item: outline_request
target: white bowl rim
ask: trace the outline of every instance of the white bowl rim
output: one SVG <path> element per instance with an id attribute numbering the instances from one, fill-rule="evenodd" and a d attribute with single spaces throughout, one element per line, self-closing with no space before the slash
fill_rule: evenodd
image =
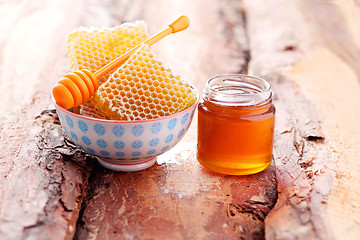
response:
<path id="1" fill-rule="evenodd" d="M 56 107 L 65 112 L 75 117 L 92 121 L 100 122 L 113 123 L 121 123 L 125 124 L 129 123 L 139 123 L 148 122 L 159 121 L 178 116 L 188 111 L 190 111 L 197 106 L 200 100 L 199 93 L 197 89 L 193 86 L 189 84 L 191 88 L 195 89 L 196 95 L 196 100 L 192 105 L 180 112 L 167 116 L 152 119 L 142 120 L 127 121 L 125 120 L 111 120 L 94 118 L 78 114 L 75 113 L 68 110 L 57 105 L 53 96 L 52 97 L 52 101 Z"/>

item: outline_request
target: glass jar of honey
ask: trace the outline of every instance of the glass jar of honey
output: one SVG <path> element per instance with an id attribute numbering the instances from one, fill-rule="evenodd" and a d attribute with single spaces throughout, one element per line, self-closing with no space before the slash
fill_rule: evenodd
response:
<path id="1" fill-rule="evenodd" d="M 221 75 L 210 78 L 206 83 L 203 95 L 203 99 L 198 107 L 198 133 L 197 160 L 205 167 L 216 172 L 231 175 L 244 175 L 256 173 L 265 170 L 270 164 L 272 160 L 272 155 L 274 128 L 275 108 L 272 102 L 272 93 L 270 84 L 266 81 L 260 78 L 241 74 L 234 74 L 230 75 Z"/>

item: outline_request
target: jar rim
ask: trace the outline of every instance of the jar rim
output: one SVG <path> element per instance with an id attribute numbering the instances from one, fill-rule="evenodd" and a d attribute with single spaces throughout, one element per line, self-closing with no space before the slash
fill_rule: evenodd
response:
<path id="1" fill-rule="evenodd" d="M 265 103 L 271 100 L 272 94 L 271 87 L 270 83 L 260 77 L 243 74 L 223 74 L 221 75 L 216 75 L 208 79 L 206 82 L 204 90 L 204 99 L 208 99 L 220 104 L 241 106 L 245 106 L 256 105 L 261 103 Z"/>

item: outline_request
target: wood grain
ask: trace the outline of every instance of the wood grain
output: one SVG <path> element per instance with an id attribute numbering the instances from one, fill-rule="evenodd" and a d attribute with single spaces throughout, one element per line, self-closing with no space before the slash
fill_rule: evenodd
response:
<path id="1" fill-rule="evenodd" d="M 97 172 L 87 197 L 81 218 L 78 223 L 76 239 L 113 239 L 117 237 L 124 239 L 230 239 L 239 237 L 257 239 L 263 238 L 264 230 L 263 221 L 276 199 L 276 183 L 274 179 L 274 169 L 271 168 L 260 174 L 247 177 L 240 177 L 219 176 L 199 167 L 195 160 L 194 151 L 180 149 L 183 151 L 189 151 L 187 160 L 178 157 L 179 163 L 166 163 L 152 167 L 146 171 L 131 173 Z"/>
<path id="2" fill-rule="evenodd" d="M 356 100 L 360 94 L 360 68 L 357 60 L 360 56 L 360 4 L 358 0 L 347 1 L 327 0 L 316 1 L 258 0 L 189 0 L 177 1 L 115 0 L 49 1 L 9 1 L 0 3 L 0 33 L 0 54 L 0 90 L 2 94 L 0 107 L 0 239 L 265 239 L 360 239 L 359 165 L 358 158 L 360 142 L 357 121 L 360 117 L 360 103 Z M 264 172 L 249 176 L 226 176 L 213 173 L 200 166 L 196 160 L 196 117 L 188 133 L 177 147 L 158 158 L 157 164 L 145 171 L 130 173 L 116 173 L 101 168 L 94 159 L 77 148 L 66 136 L 60 125 L 50 99 L 51 86 L 69 70 L 65 40 L 65 35 L 77 26 L 115 26 L 127 21 L 146 20 L 150 35 L 181 14 L 187 14 L 191 21 L 190 29 L 164 39 L 153 47 L 156 56 L 200 90 L 210 76 L 225 73 L 250 73 L 264 78 L 272 84 L 275 104 L 277 108 L 273 164 Z"/>
<path id="3" fill-rule="evenodd" d="M 0 239 L 23 239 L 27 238 L 48 239 L 63 239 L 73 235 L 84 192 L 90 174 L 91 160 L 67 140 L 60 126 L 54 111 L 48 111 L 50 104 L 50 88 L 64 72 L 66 60 L 65 35 L 77 24 L 78 16 L 71 11 L 79 6 L 69 1 L 56 2 L 48 1 L 37 2 L 27 1 L 20 2 L 0 2 L 1 16 L 1 32 L 0 43 L 1 62 L 0 87 L 2 94 L 2 100 L 0 104 L 0 156 L 1 162 L 0 179 Z"/>
<path id="4" fill-rule="evenodd" d="M 358 181 L 356 172 L 359 166 L 355 152 L 358 152 L 358 132 L 354 126 L 360 110 L 356 101 L 359 91 L 359 66 L 355 61 L 359 56 L 359 46 L 356 42 L 360 35 L 353 29 L 358 29 L 360 25 L 357 17 L 359 9 L 355 2 L 331 1 L 287 1 L 277 0 L 265 5 L 260 1 L 244 1 L 248 15 L 247 21 L 251 58 L 249 70 L 270 80 L 275 90 L 275 103 L 277 107 L 276 138 L 274 154 L 277 171 L 278 190 L 279 198 L 274 208 L 267 217 L 265 222 L 267 239 L 356 239 L 360 238 L 358 199 L 353 198 L 357 193 Z M 265 29 L 271 29 L 271 31 L 261 31 Z"/>
<path id="5" fill-rule="evenodd" d="M 120 236 L 125 239 L 206 239 L 233 238 L 264 239 L 264 219 L 276 201 L 276 184 L 273 166 L 261 174 L 247 177 L 231 177 L 214 174 L 202 168 L 196 160 L 196 118 L 189 132 L 178 148 L 158 158 L 158 164 L 144 172 L 130 173 L 97 172 L 92 179 L 77 228 L 76 239 L 96 238 L 111 239 Z M 215 1 L 183 1 L 175 8 L 167 1 L 157 1 L 158 6 L 169 10 L 150 16 L 140 10 L 124 16 L 124 21 L 132 21 L 140 18 L 145 20 L 151 32 L 157 26 L 166 24 L 165 19 L 171 19 L 180 10 L 191 18 L 191 26 L 187 31 L 163 40 L 153 47 L 154 52 L 177 72 L 200 89 L 202 89 L 206 79 L 216 74 L 230 72 L 235 73 L 246 72 L 248 56 L 248 50 L 240 1 L 226 1 L 226 3 Z M 151 10 L 155 6 L 146 1 L 133 1 L 130 3 Z M 119 9 L 126 8 L 125 5 L 118 5 Z M 132 5 L 126 7 L 137 9 Z"/>

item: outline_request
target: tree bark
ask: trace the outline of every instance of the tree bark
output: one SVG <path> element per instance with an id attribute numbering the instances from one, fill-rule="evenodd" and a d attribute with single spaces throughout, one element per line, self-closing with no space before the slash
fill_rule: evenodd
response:
<path id="1" fill-rule="evenodd" d="M 358 18 L 360 7 L 351 1 L 294 1 L 276 0 L 265 4 L 261 1 L 244 0 L 247 17 L 247 25 L 251 59 L 249 66 L 250 71 L 269 80 L 273 86 L 277 115 L 274 153 L 279 198 L 274 208 L 267 217 L 265 223 L 266 239 L 358 239 L 360 235 L 358 218 L 360 214 L 358 206 L 359 201 L 355 196 L 359 193 L 357 187 L 360 179 L 354 173 L 359 169 L 358 158 L 359 141 L 358 132 L 354 124 L 359 114 L 360 106 L 356 100 L 359 93 L 359 64 L 354 60 L 360 57 L 358 40 L 360 36 L 359 32 L 360 22 Z"/>
<path id="2" fill-rule="evenodd" d="M 67 1 L 56 2 L 48 1 L 0 2 L 0 32 L 5 33 L 0 35 L 0 89 L 2 96 L 0 107 L 0 239 L 114 239 L 360 239 L 359 165 L 357 161 L 360 143 L 356 121 L 360 118 L 359 87 L 360 66 L 357 61 L 360 56 L 360 5 L 358 1 L 262 0 L 199 0 L 169 1 L 165 0 Z M 61 127 L 50 98 L 51 87 L 69 70 L 65 41 L 67 33 L 79 26 L 112 26 L 135 20 L 146 20 L 149 34 L 155 33 L 180 14 L 186 14 L 192 22 L 188 30 L 166 38 L 152 47 L 157 57 L 201 91 L 206 80 L 214 75 L 225 73 L 246 73 L 262 77 L 272 83 L 274 103 L 277 107 L 273 164 L 262 173 L 249 176 L 226 176 L 213 173 L 203 168 L 196 160 L 196 116 L 185 138 L 172 150 L 158 157 L 157 164 L 144 171 L 129 173 L 111 172 L 99 166 L 94 157 L 83 152 L 70 141 Z"/>

